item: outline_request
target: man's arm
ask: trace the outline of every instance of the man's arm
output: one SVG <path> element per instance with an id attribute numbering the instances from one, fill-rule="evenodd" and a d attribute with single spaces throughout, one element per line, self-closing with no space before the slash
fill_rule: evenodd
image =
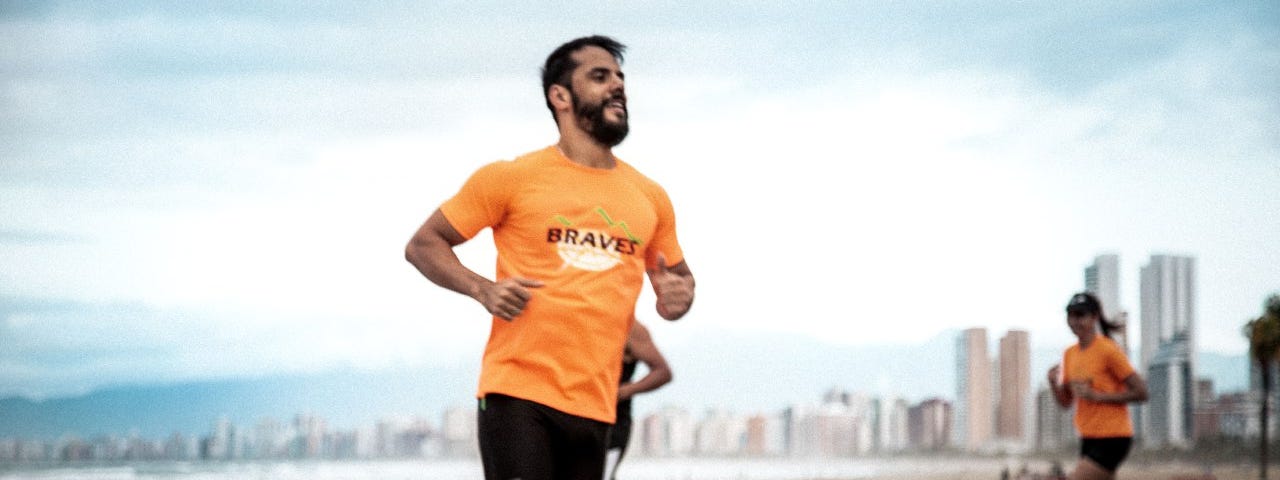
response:
<path id="1" fill-rule="evenodd" d="M 695 283 L 692 273 L 685 260 L 669 268 L 665 263 L 664 255 L 659 254 L 657 260 L 657 266 L 648 273 L 657 298 L 656 308 L 659 315 L 666 320 L 677 320 L 684 316 L 691 307 L 694 297 Z"/>
<path id="2" fill-rule="evenodd" d="M 481 303 L 492 315 L 511 321 L 523 310 L 531 295 L 527 288 L 536 288 L 542 286 L 542 282 L 519 278 L 510 279 L 494 282 L 480 275 L 463 265 L 452 248 L 466 240 L 448 221 L 438 208 L 424 223 L 410 240 L 405 250 L 405 258 L 428 279 L 439 286 L 470 297 Z"/>
<path id="3" fill-rule="evenodd" d="M 674 378 L 671 369 L 653 341 L 647 328 L 637 321 L 633 325 L 627 341 L 633 356 L 648 367 L 648 373 L 638 381 L 621 385 L 618 391 L 619 399 L 627 399 L 636 394 L 654 390 L 670 382 Z"/>

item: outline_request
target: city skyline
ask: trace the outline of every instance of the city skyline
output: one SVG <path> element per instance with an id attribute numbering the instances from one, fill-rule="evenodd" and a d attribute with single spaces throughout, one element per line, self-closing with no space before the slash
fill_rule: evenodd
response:
<path id="1" fill-rule="evenodd" d="M 1062 451 L 1074 443 L 1070 409 L 1060 407 L 1042 384 L 1033 399 L 1029 332 L 1013 329 L 1002 334 L 992 350 L 985 327 L 971 327 L 955 334 L 955 399 L 932 397 L 911 404 L 900 395 L 880 395 L 834 387 L 825 391 L 820 402 L 792 403 L 774 412 L 710 405 L 696 419 L 687 408 L 668 404 L 639 414 L 634 433 L 639 456 L 860 457 L 908 452 L 966 451 L 993 454 Z M 442 412 L 438 425 L 418 416 L 379 417 L 375 427 L 331 428 L 324 416 L 297 413 L 289 427 L 270 417 L 259 417 L 252 429 L 237 427 L 224 413 L 214 424 L 212 432 L 196 439 L 176 430 L 164 440 L 143 439 L 134 426 L 127 437 L 98 432 L 90 441 L 65 431 L 56 442 L 0 435 L 0 462 L 124 460 L 357 459 L 384 458 L 470 458 L 476 456 L 474 407 L 450 405 Z M 1218 394 L 1212 378 L 1201 378 L 1194 368 L 1196 275 L 1194 258 L 1152 255 L 1141 274 L 1143 338 L 1152 339 L 1159 352 L 1148 356 L 1149 344 L 1141 346 L 1139 372 L 1150 376 L 1151 405 L 1133 405 L 1135 434 L 1145 449 L 1189 449 L 1201 439 L 1244 438 L 1258 435 L 1256 413 L 1247 407 L 1257 390 L 1256 379 L 1250 378 L 1249 390 Z M 1105 298 L 1117 290 L 1116 255 L 1105 254 L 1083 269 L 1085 289 Z"/>
<path id="2" fill-rule="evenodd" d="M 853 458 L 964 452 L 999 457 L 1072 452 L 1076 442 L 1070 409 L 1060 407 L 1043 384 L 1031 399 L 1028 331 L 1010 330 L 1001 335 L 994 349 L 988 348 L 986 327 L 973 327 L 955 334 L 956 399 L 932 397 L 910 402 L 902 396 L 869 394 L 862 390 L 831 387 L 818 399 L 787 404 L 783 409 L 755 410 L 709 405 L 699 415 L 686 406 L 663 405 L 638 414 L 632 438 L 636 439 L 633 458 Z M 261 415 L 250 424 L 234 423 L 224 413 L 211 423 L 211 429 L 190 433 L 174 429 L 162 438 L 147 437 L 131 426 L 129 433 L 64 431 L 56 439 L 0 434 L 0 465 L 74 465 L 100 462 L 294 460 L 477 459 L 475 406 L 450 405 L 432 419 L 416 415 L 381 415 L 373 425 L 340 426 L 315 413 L 296 413 L 290 421 Z M 1250 379 L 1249 390 L 1218 393 L 1213 381 L 1186 372 L 1194 389 L 1182 407 L 1161 397 L 1178 397 L 1182 387 L 1155 379 L 1169 364 L 1169 344 L 1188 350 L 1196 319 L 1170 309 L 1147 316 L 1146 328 L 1162 329 L 1166 321 L 1174 326 L 1149 367 L 1155 408 L 1144 409 L 1153 419 L 1165 414 L 1173 421 L 1184 413 L 1161 413 L 1179 407 L 1185 413 L 1186 425 L 1174 426 L 1148 421 L 1139 424 L 1144 448 L 1185 451 L 1207 440 L 1212 446 L 1225 441 L 1243 442 L 1258 436 L 1257 379 Z M 1153 256 L 1144 272 L 1144 303 L 1163 303 L 1176 306 L 1194 303 L 1194 258 Z M 1085 283 L 1095 290 L 1097 269 L 1086 267 Z"/>
<path id="3" fill-rule="evenodd" d="M 862 349 L 928 342 L 934 336 L 980 324 L 993 331 L 1028 330 L 1034 350 L 1069 345 L 1061 306 L 1080 287 L 1080 270 L 1099 254 L 1118 254 L 1121 308 L 1138 312 L 1140 263 L 1154 254 L 1197 257 L 1197 350 L 1236 355 L 1247 348 L 1239 329 L 1280 286 L 1280 223 L 1266 221 L 1280 206 L 1272 187 L 1279 182 L 1280 10 L 1272 1 L 1215 4 L 1085 2 L 1072 9 L 1025 2 L 931 5 L 879 3 L 725 6 L 471 3 L 451 6 L 228 2 L 199 5 L 136 2 L 97 4 L 7 1 L 0 9 L 0 32 L 12 47 L 0 53 L 0 157 L 0 394 L 47 398 L 79 394 L 111 385 L 444 365 L 478 359 L 490 320 L 472 300 L 432 286 L 403 260 L 403 246 L 417 226 L 479 166 L 549 145 L 556 134 L 538 92 L 537 69 L 551 48 L 580 34 L 609 33 L 630 46 L 625 63 L 633 133 L 616 153 L 667 188 L 677 213 L 682 244 L 699 282 L 698 301 L 680 323 L 658 321 L 647 288 L 636 313 L 666 348 L 699 349 L 689 339 L 705 334 L 798 335 Z M 491 275 L 494 255 L 486 232 L 460 249 L 463 261 Z"/>
<path id="4" fill-rule="evenodd" d="M 327 416 L 337 425 L 347 426 L 374 421 L 383 415 L 419 415 L 471 403 L 469 389 L 477 374 L 473 364 L 470 368 L 380 373 L 267 378 L 159 386 L 116 387 L 81 397 L 35 401 L 0 397 L 0 435 L 57 435 L 71 431 L 87 432 L 128 431 L 137 428 L 149 436 L 166 434 L 174 428 L 191 432 L 191 421 L 231 414 L 236 422 L 250 422 L 262 416 L 286 416 L 303 411 Z M 747 339 L 719 338 L 721 349 L 703 352 L 702 358 L 716 358 L 716 364 L 680 353 L 668 359 L 681 366 L 681 380 L 642 397 L 635 407 L 638 416 L 673 405 L 695 411 L 712 408 L 742 413 L 775 411 L 833 389 L 851 390 L 875 398 L 899 398 L 913 403 L 939 397 L 952 401 L 957 397 L 950 377 L 932 367 L 939 360 L 951 363 L 956 358 L 951 352 L 958 331 L 912 349 L 865 352 L 861 349 L 836 349 L 810 341 L 793 342 L 783 338 L 755 339 L 755 343 L 743 343 Z M 1209 355 L 1200 362 L 1210 367 L 1202 370 L 1221 392 L 1238 391 L 1252 385 L 1242 372 L 1247 371 L 1247 357 L 1223 358 Z M 762 354 L 795 359 L 789 366 L 742 371 L 742 375 L 726 374 L 721 365 L 745 364 L 742 360 Z M 1061 359 L 1061 351 L 1031 351 L 1032 387 L 1043 388 L 1043 371 Z M 725 402 L 724 391 L 740 392 L 732 402 Z M 774 380 L 776 374 L 792 376 L 787 382 Z M 882 376 L 895 380 L 889 385 L 876 380 Z M 380 392 L 377 398 L 366 398 L 366 392 Z M 882 361 L 887 358 L 901 359 L 890 364 Z M 142 423 L 127 423 L 131 417 Z"/>
<path id="5" fill-rule="evenodd" d="M 226 415 L 210 420 L 207 428 L 197 432 L 172 431 L 160 437 L 150 437 L 133 432 L 103 432 L 85 435 L 69 432 L 55 439 L 0 436 L 0 464 L 49 461 L 102 461 L 298 459 L 303 458 L 351 459 L 424 457 L 429 458 L 478 458 L 475 409 L 453 406 L 428 418 L 415 415 L 385 416 L 368 425 L 333 426 L 325 417 L 302 412 L 285 419 L 262 416 L 249 423 L 232 422 Z M 791 405 L 778 411 L 738 413 L 712 407 L 697 413 L 682 407 L 666 406 L 637 418 L 632 437 L 636 440 L 631 455 L 651 457 L 684 456 L 738 456 L 847 457 L 880 454 L 941 452 L 951 448 L 945 443 L 950 401 L 934 397 L 909 405 L 899 398 L 878 398 L 851 391 L 830 390 L 822 398 Z M 894 409 L 879 410 L 880 402 L 892 402 Z M 899 417 L 892 422 L 880 412 L 891 412 Z"/>
<path id="6" fill-rule="evenodd" d="M 1014 437 L 998 434 L 987 438 L 985 445 L 972 446 L 962 443 L 969 434 L 951 436 L 955 423 L 953 401 L 941 397 L 909 402 L 900 397 L 884 397 L 833 387 L 821 396 L 768 411 L 737 411 L 713 405 L 700 409 L 667 405 L 639 415 L 633 427 L 634 457 L 750 457 L 829 458 L 958 452 L 995 456 L 1073 452 L 1077 441 L 1069 409 L 1058 406 L 1047 389 L 1040 388 L 1033 403 L 1025 406 L 1033 427 Z M 224 414 L 207 421 L 206 427 L 197 431 L 171 430 L 159 436 L 141 434 L 135 429 L 89 433 L 68 431 L 56 437 L 0 436 L 0 466 L 55 462 L 212 460 L 219 461 L 310 459 L 477 458 L 475 407 L 454 405 L 430 415 L 387 414 L 366 425 L 341 425 L 313 413 L 298 413 L 286 418 L 264 416 L 237 423 Z M 1146 449 L 1187 450 L 1202 441 L 1247 440 L 1258 436 L 1256 391 L 1217 392 L 1210 381 L 1197 381 L 1196 429 L 1186 443 L 1146 445 Z M 1005 422 L 989 416 L 996 425 Z"/>

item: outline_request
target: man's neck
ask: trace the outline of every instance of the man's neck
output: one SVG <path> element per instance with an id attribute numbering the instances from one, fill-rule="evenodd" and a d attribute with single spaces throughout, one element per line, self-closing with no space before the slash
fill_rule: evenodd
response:
<path id="1" fill-rule="evenodd" d="M 610 169 L 616 166 L 616 160 L 612 153 L 611 148 L 603 145 L 596 141 L 587 134 L 579 131 L 563 132 L 557 146 L 567 158 L 575 163 L 591 168 Z"/>

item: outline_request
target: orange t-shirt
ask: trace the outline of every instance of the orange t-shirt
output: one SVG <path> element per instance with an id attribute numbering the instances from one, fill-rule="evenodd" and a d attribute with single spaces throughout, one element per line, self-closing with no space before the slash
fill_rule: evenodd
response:
<path id="1" fill-rule="evenodd" d="M 1125 390 L 1125 380 L 1135 371 L 1116 343 L 1108 337 L 1098 335 L 1088 347 L 1082 349 L 1078 343 L 1065 350 L 1062 366 L 1064 385 L 1068 387 L 1072 381 L 1087 381 L 1093 390 L 1104 393 L 1115 393 Z M 1075 424 L 1081 436 L 1087 438 L 1132 437 L 1133 431 L 1126 404 L 1098 402 L 1076 398 Z"/>
<path id="2" fill-rule="evenodd" d="M 496 279 L 518 277 L 542 281 L 544 287 L 528 289 L 533 295 L 522 313 L 510 322 L 494 317 L 483 359 L 477 396 L 499 393 L 540 403 L 570 414 L 610 423 L 614 423 L 622 354 L 645 273 L 661 252 L 669 266 L 683 261 L 683 253 L 677 242 L 674 213 L 669 197 L 659 185 L 620 160 L 612 169 L 596 169 L 574 163 L 553 146 L 507 161 L 494 162 L 475 171 L 458 193 L 439 208 L 447 220 L 463 237 L 470 238 L 486 227 L 491 227 L 497 251 Z"/>

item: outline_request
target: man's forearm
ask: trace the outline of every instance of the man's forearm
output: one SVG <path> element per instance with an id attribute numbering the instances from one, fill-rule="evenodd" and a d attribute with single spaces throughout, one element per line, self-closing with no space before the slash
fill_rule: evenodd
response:
<path id="1" fill-rule="evenodd" d="M 463 265 L 450 246 L 442 242 L 427 242 L 414 240 L 406 249 L 406 259 L 425 277 L 436 285 L 472 298 L 478 298 L 479 290 L 483 284 L 490 281 Z"/>

